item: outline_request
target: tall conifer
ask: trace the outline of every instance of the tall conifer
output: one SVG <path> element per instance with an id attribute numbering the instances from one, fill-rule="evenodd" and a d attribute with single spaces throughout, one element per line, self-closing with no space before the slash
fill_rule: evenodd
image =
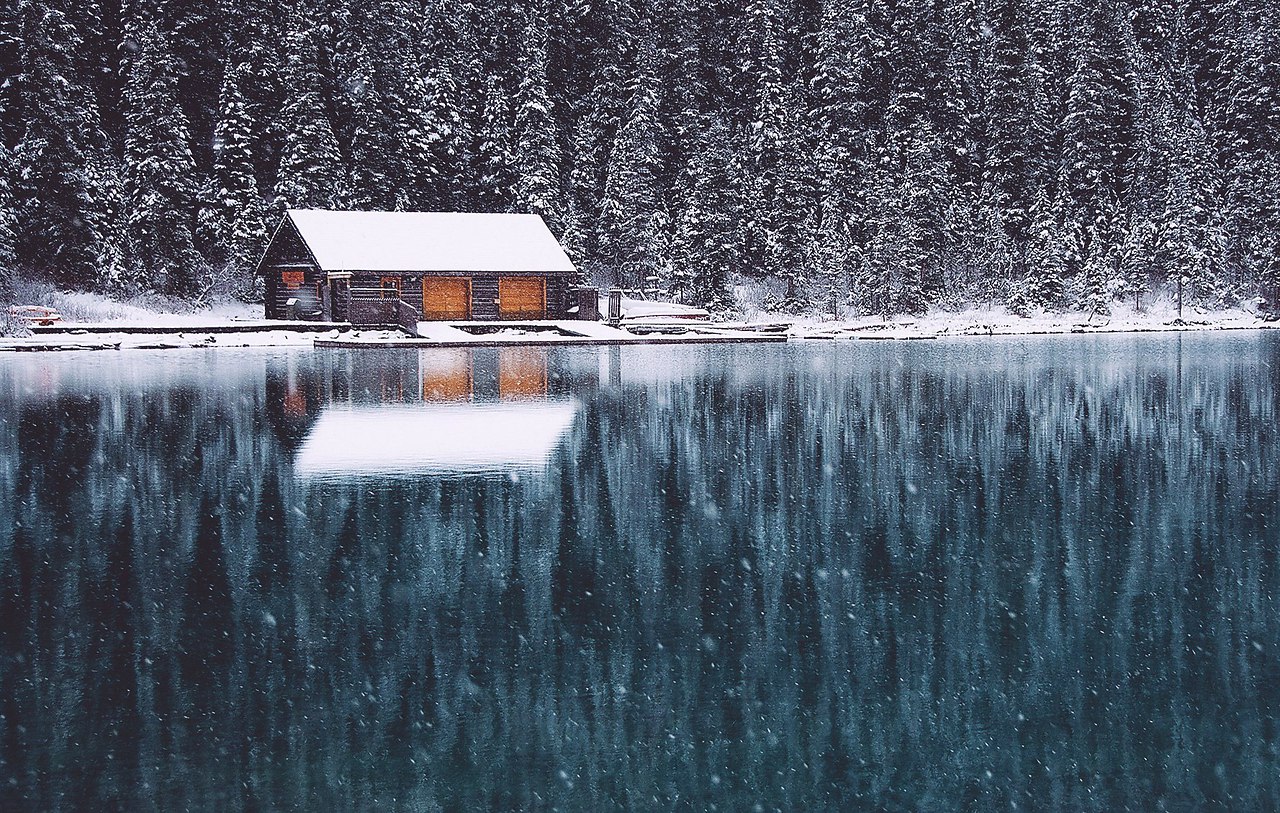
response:
<path id="1" fill-rule="evenodd" d="M 288 12 L 284 48 L 285 105 L 279 116 L 282 144 L 274 191 L 277 206 L 281 208 L 341 208 L 348 196 L 343 160 L 330 118 L 326 86 L 319 67 L 320 9 L 310 0 L 295 0 Z"/>
<path id="2" fill-rule="evenodd" d="M 106 226 L 111 185 L 116 181 L 107 174 L 111 165 L 105 160 L 106 138 L 102 131 L 92 88 L 84 75 L 83 41 L 74 22 L 75 7 L 56 0 L 20 0 L 12 11 L 18 73 L 4 83 L 16 85 L 13 100 L 17 126 L 11 129 L 17 141 L 12 154 L 18 182 L 13 186 L 17 261 L 24 267 L 70 285 L 91 286 L 98 281 L 100 264 L 112 251 Z"/>
<path id="3" fill-rule="evenodd" d="M 231 292 L 248 294 L 254 283 L 252 276 L 266 239 L 265 208 L 255 174 L 252 148 L 254 128 L 241 87 L 250 82 L 253 72 L 246 62 L 229 68 L 223 80 L 219 116 L 214 134 L 214 162 L 205 204 L 200 216 L 200 232 L 206 243 L 205 255 L 225 271 L 226 278 L 221 281 Z"/>
<path id="4" fill-rule="evenodd" d="M 647 37 L 637 55 L 633 81 L 629 87 L 626 118 L 616 135 L 606 167 L 604 193 L 601 205 L 601 221 L 598 227 L 600 256 L 608 274 L 607 283 L 635 288 L 646 287 L 649 279 L 655 277 L 662 262 L 658 249 L 663 234 L 657 216 L 661 208 L 658 189 L 661 156 L 658 141 L 658 100 L 654 44 L 652 37 Z"/>
<path id="5" fill-rule="evenodd" d="M 177 66 L 164 36 L 153 19 L 132 20 L 125 45 L 133 51 L 125 89 L 126 107 L 125 179 L 129 267 L 139 284 L 176 295 L 195 294 L 206 264 L 193 247 L 193 224 L 196 195 L 195 163 L 190 147 L 187 120 L 177 102 Z"/>
<path id="6" fill-rule="evenodd" d="M 541 215 L 555 233 L 561 229 L 561 197 L 556 122 L 547 83 L 547 11 L 544 0 L 535 0 L 527 5 L 519 52 L 518 74 L 519 84 L 515 99 L 515 164 L 517 171 L 515 186 L 515 205 L 518 210 Z"/>

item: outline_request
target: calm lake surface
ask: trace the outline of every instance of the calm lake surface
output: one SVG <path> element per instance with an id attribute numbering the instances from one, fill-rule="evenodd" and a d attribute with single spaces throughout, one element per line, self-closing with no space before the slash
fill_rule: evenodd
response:
<path id="1" fill-rule="evenodd" d="M 312 352 L 239 351 L 13 354 L 0 358 L 0 809 L 171 811 L 787 810 L 1275 810 L 1280 803 L 1280 336 L 1272 332 L 719 347 Z"/>

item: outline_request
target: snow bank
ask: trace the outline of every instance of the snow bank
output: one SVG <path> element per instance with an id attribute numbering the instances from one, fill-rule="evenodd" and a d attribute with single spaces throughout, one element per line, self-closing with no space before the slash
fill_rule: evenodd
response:
<path id="1" fill-rule="evenodd" d="M 63 313 L 65 333 L 0 339 L 0 350 L 141 349 L 294 346 L 313 346 L 317 339 L 332 339 L 376 345 L 407 337 L 395 330 L 331 330 L 320 332 L 268 329 L 259 306 L 232 302 L 197 311 L 176 312 L 137 302 L 118 302 L 97 294 L 59 292 L 49 286 L 28 285 L 24 293 L 31 296 L 21 304 L 43 304 Z M 756 313 L 754 323 L 789 324 L 788 336 L 799 339 L 919 339 L 961 336 L 1178 331 L 1280 327 L 1280 322 L 1268 322 L 1253 305 L 1214 311 L 1187 307 L 1179 319 L 1175 304 L 1159 299 L 1140 310 L 1117 303 L 1110 315 L 1099 316 L 1082 313 L 1039 313 L 1024 318 L 999 307 L 932 312 L 920 317 L 865 317 L 848 320 L 824 320 L 814 317 L 784 317 L 777 314 Z M 445 339 L 438 331 L 461 332 L 435 323 L 424 323 L 426 338 Z M 592 323 L 572 323 L 575 331 L 590 336 Z M 208 332 L 219 326 L 236 326 L 242 329 L 232 333 Z M 92 333 L 75 334 L 77 326 L 97 325 Z M 142 328 L 173 329 L 164 333 L 137 333 Z M 707 323 L 689 323 L 691 328 Z"/>
<path id="2" fill-rule="evenodd" d="M 1109 315 L 1100 316 L 1081 313 L 1040 313 L 1025 317 L 1013 314 L 1002 308 L 976 308 L 958 311 L 935 311 L 920 317 L 896 317 L 886 320 L 875 316 L 846 321 L 796 320 L 789 332 L 792 337 L 806 339 L 914 339 L 962 336 L 1176 331 L 1280 327 L 1280 322 L 1267 322 L 1256 310 L 1247 307 L 1217 311 L 1184 308 L 1182 318 L 1178 317 L 1176 308 L 1162 302 L 1142 311 L 1119 306 Z"/>

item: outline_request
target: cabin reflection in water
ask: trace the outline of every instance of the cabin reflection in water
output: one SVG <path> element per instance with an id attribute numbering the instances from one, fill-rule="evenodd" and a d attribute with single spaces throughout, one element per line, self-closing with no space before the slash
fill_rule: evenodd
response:
<path id="1" fill-rule="evenodd" d="M 432 349 L 404 355 L 379 355 L 373 364 L 367 354 L 355 354 L 329 370 L 323 383 L 330 395 L 305 434 L 295 456 L 295 472 L 306 478 L 331 479 L 401 476 L 429 473 L 486 474 L 530 471 L 544 468 L 574 423 L 580 404 L 568 395 L 571 386 L 582 387 L 561 370 L 554 369 L 547 348 Z M 283 404 L 286 415 L 307 399 L 286 389 Z"/>
<path id="2" fill-rule="evenodd" d="M 419 352 L 420 390 L 424 401 L 437 402 L 547 399 L 550 395 L 548 350 L 536 347 L 512 347 L 508 348 L 456 349 L 438 349 Z M 559 394 L 568 395 L 562 389 Z"/>

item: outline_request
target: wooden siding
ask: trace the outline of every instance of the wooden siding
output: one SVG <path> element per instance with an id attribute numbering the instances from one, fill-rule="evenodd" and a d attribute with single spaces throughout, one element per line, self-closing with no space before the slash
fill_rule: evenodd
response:
<path id="1" fill-rule="evenodd" d="M 483 321 L 497 320 L 499 316 L 497 301 L 499 294 L 498 276 L 490 274 L 473 276 L 472 289 L 472 319 Z"/>
<path id="2" fill-rule="evenodd" d="M 547 290 L 547 319 L 567 319 L 571 317 L 569 310 L 574 304 L 572 293 L 574 278 L 568 275 L 556 275 L 548 279 Z"/>
<path id="3" fill-rule="evenodd" d="M 302 294 L 300 298 L 314 300 L 319 309 L 319 291 L 326 286 L 326 275 L 311 259 L 295 230 L 286 222 L 269 246 L 259 267 L 264 280 L 265 316 L 272 319 L 294 318 L 285 305 L 288 299 Z M 421 313 L 423 309 L 423 278 L 443 276 L 462 277 L 470 280 L 470 319 L 480 321 L 499 321 L 499 276 L 494 274 L 469 274 L 461 272 L 446 274 L 415 272 L 381 272 L 353 271 L 349 284 L 352 289 L 370 289 L 383 287 L 385 279 L 394 278 L 400 280 L 400 299 Z M 568 309 L 573 306 L 572 288 L 576 278 L 571 275 L 541 275 L 527 274 L 514 277 L 545 277 L 545 319 L 569 319 Z M 282 284 L 286 274 L 295 279 L 298 273 L 302 273 L 302 286 L 294 291 Z M 510 319 L 530 319 L 531 315 L 511 315 Z"/>
<path id="4" fill-rule="evenodd" d="M 257 266 L 264 284 L 266 318 L 343 318 L 348 298 L 344 283 L 333 284 L 316 260 L 291 217 L 284 216 Z M 351 288 L 376 288 L 381 286 L 384 278 L 400 280 L 400 300 L 419 311 L 423 310 L 423 277 L 448 276 L 466 277 L 471 280 L 469 319 L 481 321 L 499 320 L 499 275 L 494 273 L 405 271 L 399 272 L 353 270 L 349 284 Z M 569 319 L 569 310 L 575 303 L 572 291 L 577 274 L 536 272 L 532 271 L 501 276 L 544 278 L 545 284 L 543 319 Z M 297 298 L 302 306 L 300 312 L 291 312 L 285 303 L 292 298 Z M 527 312 L 508 314 L 509 319 L 527 319 L 538 314 Z"/>
<path id="5" fill-rule="evenodd" d="M 315 297 L 315 285 L 321 280 L 321 273 L 291 222 L 286 219 L 278 230 L 259 264 L 259 272 L 264 280 L 265 314 L 267 318 L 281 319 L 290 317 L 285 304 L 287 300 L 300 294 L 304 297 Z M 290 282 L 299 282 L 296 277 L 300 272 L 303 276 L 297 287 L 283 285 L 283 278 L 287 274 L 295 278 Z"/>

